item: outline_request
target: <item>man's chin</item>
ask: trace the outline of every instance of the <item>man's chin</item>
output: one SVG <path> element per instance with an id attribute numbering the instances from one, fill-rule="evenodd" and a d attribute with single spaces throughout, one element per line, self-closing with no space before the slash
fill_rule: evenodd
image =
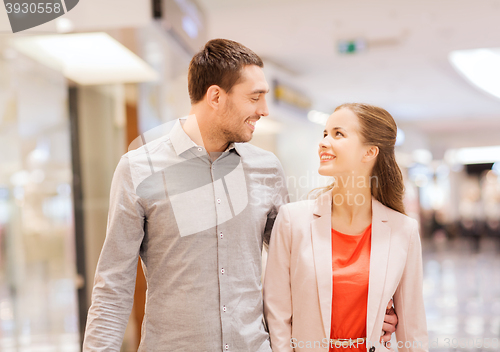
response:
<path id="1" fill-rule="evenodd" d="M 248 142 L 252 140 L 253 136 L 253 133 L 249 135 L 244 141 L 244 142 Z"/>
<path id="2" fill-rule="evenodd" d="M 232 143 L 244 143 L 248 142 L 252 139 L 253 135 L 253 133 L 252 133 L 248 135 L 240 135 L 232 141 L 234 142 Z"/>

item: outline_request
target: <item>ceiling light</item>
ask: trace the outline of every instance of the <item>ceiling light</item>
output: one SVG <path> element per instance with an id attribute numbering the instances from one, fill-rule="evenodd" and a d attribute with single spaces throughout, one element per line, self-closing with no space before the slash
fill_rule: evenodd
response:
<path id="1" fill-rule="evenodd" d="M 465 77 L 472 84 L 482 90 L 500 99 L 500 49 L 475 49 L 473 50 L 466 50 L 454 51 L 449 54 L 449 59 L 455 69 Z"/>
<path id="2" fill-rule="evenodd" d="M 492 146 L 488 147 L 477 147 L 469 148 L 453 149 L 446 151 L 445 156 L 445 160 L 450 164 L 464 164 L 462 165 L 474 164 L 495 163 L 500 161 L 500 146 Z"/>
<path id="3" fill-rule="evenodd" d="M 82 85 L 90 85 L 143 82 L 156 80 L 158 75 L 151 67 L 140 58 L 106 33 L 80 33 L 74 34 L 26 37 L 14 39 L 13 44 L 16 49 L 28 56 L 50 67 L 61 71 L 68 78 Z"/>
<path id="4" fill-rule="evenodd" d="M 59 18 L 55 20 L 56 28 L 57 28 L 57 32 L 61 33 L 65 33 L 72 32 L 74 29 L 74 25 L 72 21 L 66 18 Z"/>

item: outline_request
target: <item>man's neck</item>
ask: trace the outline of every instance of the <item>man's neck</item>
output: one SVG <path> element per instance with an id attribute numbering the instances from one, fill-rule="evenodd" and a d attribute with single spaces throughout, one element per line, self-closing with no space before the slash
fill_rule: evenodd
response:
<path id="1" fill-rule="evenodd" d="M 194 143 L 205 148 L 208 153 L 218 153 L 215 155 L 218 155 L 226 150 L 229 144 L 216 138 L 213 138 L 212 134 L 207 132 L 207 129 L 202 118 L 196 116 L 203 116 L 199 112 L 197 113 L 195 109 L 191 109 L 190 114 L 182 126 L 185 132 Z"/>
<path id="2" fill-rule="evenodd" d="M 190 112 L 190 114 L 182 125 L 182 127 L 184 131 L 188 136 L 195 144 L 200 146 L 204 146 L 203 140 L 200 127 L 199 126 L 196 117 L 196 115 Z"/>

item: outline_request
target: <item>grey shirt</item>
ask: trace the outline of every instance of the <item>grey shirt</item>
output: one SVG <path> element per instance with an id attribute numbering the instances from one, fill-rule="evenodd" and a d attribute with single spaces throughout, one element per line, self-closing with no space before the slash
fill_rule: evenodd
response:
<path id="1" fill-rule="evenodd" d="M 148 285 L 146 308 L 139 351 L 243 351 L 248 352 L 271 351 L 268 335 L 263 324 L 263 309 L 261 289 L 261 255 L 264 236 L 268 236 L 280 205 L 287 202 L 288 195 L 281 165 L 273 154 L 246 143 L 234 143 L 213 162 L 204 148 L 195 145 L 183 130 L 179 119 L 169 134 L 124 155 L 119 162 L 112 181 L 107 233 L 96 272 L 91 306 L 88 315 L 83 351 L 119 351 L 133 303 L 137 261 L 140 254 Z"/>

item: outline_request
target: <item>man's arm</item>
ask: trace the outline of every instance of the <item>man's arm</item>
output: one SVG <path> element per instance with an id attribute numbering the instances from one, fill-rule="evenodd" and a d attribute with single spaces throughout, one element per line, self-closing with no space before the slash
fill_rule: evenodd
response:
<path id="1" fill-rule="evenodd" d="M 381 338 L 381 341 L 386 342 L 390 341 L 393 333 L 396 331 L 396 327 L 398 322 L 398 318 L 393 307 L 393 303 L 392 299 L 391 299 L 388 304 L 386 310 L 386 314 L 384 318 L 383 328 L 384 334 Z"/>
<path id="2" fill-rule="evenodd" d="M 89 310 L 83 348 L 83 352 L 112 351 L 120 351 L 125 330 L 132 307 L 139 251 L 144 235 L 144 211 L 133 185 L 128 156 L 123 156 L 120 161 L 115 171 L 111 187 L 110 204 L 106 237 L 97 266 L 92 297 L 92 304 Z"/>
<path id="3" fill-rule="evenodd" d="M 281 205 L 289 203 L 289 195 L 287 187 L 286 178 L 283 171 L 281 164 L 276 157 L 276 173 L 274 176 L 272 186 L 274 190 L 272 198 L 272 207 L 267 219 L 267 220 L 263 237 L 265 246 L 268 246 L 273 226 Z"/>

